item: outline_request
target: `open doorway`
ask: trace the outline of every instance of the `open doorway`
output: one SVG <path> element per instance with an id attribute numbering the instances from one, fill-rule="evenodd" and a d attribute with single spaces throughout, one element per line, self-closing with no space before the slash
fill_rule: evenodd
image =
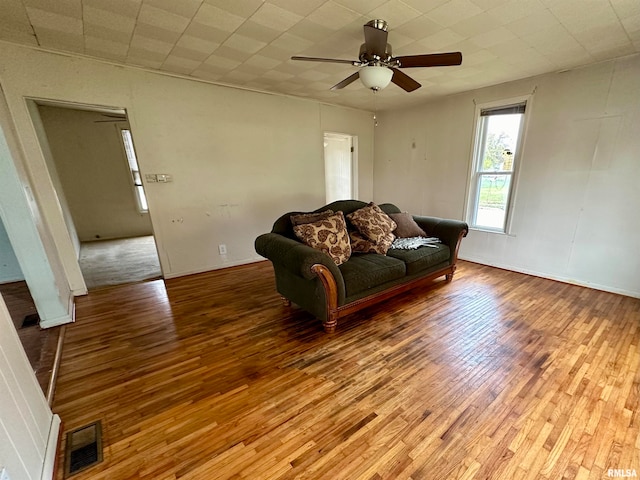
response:
<path id="1" fill-rule="evenodd" d="M 58 195 L 68 228 L 75 247 L 81 271 L 88 291 L 109 286 L 163 278 L 145 194 L 134 146 L 134 139 L 125 110 L 109 109 L 35 101 L 39 123 L 43 131 L 39 138 L 48 145 L 42 145 L 51 178 Z"/>
<path id="2" fill-rule="evenodd" d="M 337 200 L 357 199 L 358 195 L 357 188 L 357 137 L 341 133 L 324 132 L 324 152 L 325 174 L 326 202 L 330 203 Z"/>

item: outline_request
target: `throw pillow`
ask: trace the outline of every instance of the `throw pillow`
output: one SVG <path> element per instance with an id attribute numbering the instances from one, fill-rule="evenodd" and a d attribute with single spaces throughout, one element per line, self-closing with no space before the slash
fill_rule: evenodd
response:
<path id="1" fill-rule="evenodd" d="M 291 215 L 290 219 L 293 226 L 316 222 L 327 218 L 334 214 L 333 210 L 328 209 L 322 212 L 304 213 Z"/>
<path id="2" fill-rule="evenodd" d="M 358 231 L 352 230 L 349 233 L 352 252 L 363 253 L 372 253 L 385 255 L 396 238 L 393 234 L 389 234 L 381 239 L 378 243 L 374 243 L 363 237 Z"/>
<path id="3" fill-rule="evenodd" d="M 327 253 L 338 266 L 347 261 L 351 255 L 351 248 L 345 220 L 342 210 L 324 219 L 317 221 L 294 226 L 293 229 L 296 236 L 303 242 L 309 246 Z"/>
<path id="4" fill-rule="evenodd" d="M 423 237 L 427 237 L 427 235 L 422 228 L 418 225 L 410 214 L 406 212 L 401 213 L 391 214 L 388 215 L 393 219 L 397 226 L 393 233 L 400 238 Z"/>
<path id="5" fill-rule="evenodd" d="M 397 225 L 391 218 L 378 207 L 375 203 L 371 202 L 365 207 L 359 209 L 347 215 L 347 217 L 351 222 L 363 236 L 374 243 L 377 243 L 386 236 L 393 232 Z"/>

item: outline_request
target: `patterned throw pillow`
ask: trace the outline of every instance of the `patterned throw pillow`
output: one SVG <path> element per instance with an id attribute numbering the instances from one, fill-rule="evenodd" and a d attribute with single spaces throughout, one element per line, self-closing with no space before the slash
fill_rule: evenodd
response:
<path id="1" fill-rule="evenodd" d="M 415 221 L 410 213 L 405 212 L 388 215 L 393 219 L 397 226 L 393 233 L 400 238 L 424 237 L 428 236 L 420 226 Z"/>
<path id="2" fill-rule="evenodd" d="M 292 215 L 290 217 L 291 222 L 293 226 L 316 222 L 327 218 L 334 214 L 333 210 L 328 209 L 322 212 L 312 213 L 304 213 Z"/>
<path id="3" fill-rule="evenodd" d="M 309 246 L 327 253 L 338 266 L 347 261 L 351 255 L 351 248 L 345 219 L 342 211 L 339 211 L 325 219 L 314 222 L 294 226 L 293 229 L 296 236 L 303 242 Z"/>
<path id="4" fill-rule="evenodd" d="M 373 253 L 385 255 L 396 238 L 392 233 L 384 237 L 376 244 L 365 238 L 357 231 L 351 230 L 349 233 L 352 252 L 365 253 Z"/>
<path id="5" fill-rule="evenodd" d="M 347 217 L 351 222 L 365 238 L 377 244 L 385 237 L 393 232 L 397 226 L 395 222 L 375 204 L 372 202 L 365 207 L 359 209 L 347 215 Z"/>

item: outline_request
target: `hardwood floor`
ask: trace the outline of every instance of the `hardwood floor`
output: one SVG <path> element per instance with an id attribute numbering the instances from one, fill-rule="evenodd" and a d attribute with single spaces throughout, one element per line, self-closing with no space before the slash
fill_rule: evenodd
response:
<path id="1" fill-rule="evenodd" d="M 171 280 L 149 282 L 95 291 L 77 301 L 77 323 L 67 328 L 54 408 L 69 430 L 101 419 L 105 444 L 103 462 L 74 477 L 78 479 L 464 479 L 610 479 L 608 469 L 640 470 L 640 300 L 463 262 L 451 285 L 440 282 L 431 289 L 414 291 L 343 320 L 333 336 L 323 333 L 321 323 L 295 307 L 284 307 L 275 291 L 271 265 L 267 262 Z"/>
<path id="2" fill-rule="evenodd" d="M 37 325 L 22 327 L 26 315 L 38 314 L 35 305 L 25 281 L 19 281 L 0 284 L 0 292 L 6 304 L 23 347 L 44 395 L 48 397 L 54 374 L 56 350 L 59 337 L 62 333 L 61 327 L 42 329 Z"/>

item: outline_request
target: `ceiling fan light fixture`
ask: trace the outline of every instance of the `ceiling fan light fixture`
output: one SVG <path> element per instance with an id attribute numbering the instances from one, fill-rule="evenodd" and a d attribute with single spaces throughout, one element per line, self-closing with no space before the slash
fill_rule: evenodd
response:
<path id="1" fill-rule="evenodd" d="M 385 66 L 372 65 L 361 68 L 359 72 L 359 77 L 364 86 L 375 91 L 383 89 L 390 83 L 393 75 L 393 71 Z"/>

